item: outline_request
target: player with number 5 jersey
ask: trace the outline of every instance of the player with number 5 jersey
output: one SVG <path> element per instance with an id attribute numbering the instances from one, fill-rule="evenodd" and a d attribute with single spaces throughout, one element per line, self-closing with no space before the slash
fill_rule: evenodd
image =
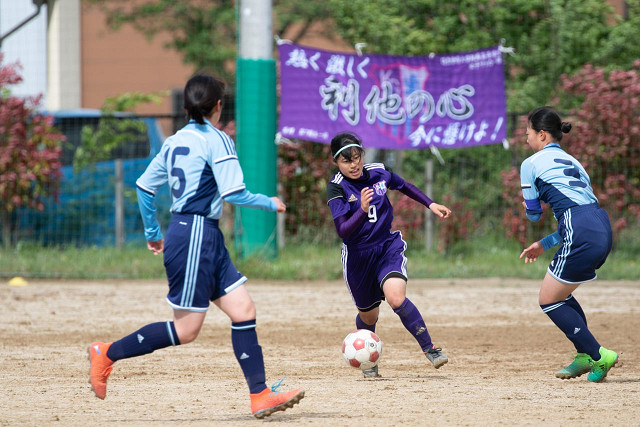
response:
<path id="1" fill-rule="evenodd" d="M 95 394 L 103 400 L 106 395 L 106 382 L 115 361 L 147 354 L 162 348 L 192 342 L 198 335 L 211 301 L 231 319 L 231 339 L 236 358 L 241 367 L 250 391 L 251 411 L 256 417 L 261 418 L 292 406 L 303 398 L 304 390 L 276 391 L 282 381 L 268 389 L 266 385 L 262 350 L 257 338 L 255 306 L 244 284 L 247 279 L 235 267 L 225 246 L 223 235 L 217 224 L 222 214 L 223 201 L 237 205 L 283 213 L 287 207 L 277 198 L 249 192 L 245 186 L 234 143 L 228 135 L 214 126 L 221 117 L 224 83 L 210 76 L 197 74 L 187 82 L 184 91 L 184 106 L 190 123 L 165 141 L 160 151 L 137 182 L 138 201 L 144 225 L 148 248 L 156 255 L 164 252 L 164 261 L 169 287 L 167 302 L 173 310 L 173 321 L 152 323 L 115 342 L 93 342 L 89 348 L 90 364 L 90 381 Z M 164 238 L 156 217 L 155 194 L 168 183 L 172 197 L 172 218 Z"/>
<path id="2" fill-rule="evenodd" d="M 577 352 L 572 363 L 555 373 L 557 378 L 567 379 L 588 373 L 588 381 L 601 382 L 618 360 L 617 353 L 600 345 L 587 327 L 586 317 L 579 303 L 572 294 L 582 283 L 596 279 L 596 270 L 603 265 L 612 247 L 612 230 L 607 212 L 600 207 L 591 187 L 589 176 L 578 160 L 564 151 L 559 144 L 563 135 L 571 130 L 571 124 L 563 121 L 551 107 L 539 107 L 528 115 L 527 142 L 535 153 L 521 164 L 521 184 L 527 218 L 537 222 L 543 213 L 541 202 L 550 204 L 558 224 L 557 231 L 524 249 L 520 256 L 526 262 L 534 262 L 544 251 L 562 243 L 549 266 L 539 293 L 539 303 L 541 308 L 574 345 Z"/>
<path id="3" fill-rule="evenodd" d="M 381 163 L 363 164 L 364 150 L 360 138 L 353 133 L 345 132 L 337 135 L 331 140 L 332 159 L 339 169 L 327 186 L 328 203 L 338 234 L 343 240 L 342 254 L 343 274 L 349 291 L 358 311 L 356 318 L 356 329 L 365 329 L 375 332 L 381 301 L 386 299 L 405 327 L 416 339 L 425 355 L 436 369 L 448 362 L 447 356 L 433 344 L 422 315 L 416 307 L 406 296 L 407 273 L 405 252 L 406 246 L 400 231 L 390 232 L 393 219 L 393 208 L 387 196 L 387 190 L 397 190 L 425 206 L 441 218 L 448 218 L 452 212 L 445 206 L 435 203 L 414 185 L 404 180 Z M 365 377 L 378 377 L 378 366 L 364 372 Z"/>

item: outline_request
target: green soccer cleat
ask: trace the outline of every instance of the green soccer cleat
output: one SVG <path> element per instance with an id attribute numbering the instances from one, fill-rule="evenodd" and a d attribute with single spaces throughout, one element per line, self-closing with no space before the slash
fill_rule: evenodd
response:
<path id="1" fill-rule="evenodd" d="M 591 363 L 592 359 L 588 354 L 582 353 L 577 353 L 572 363 L 564 368 L 556 372 L 555 375 L 558 378 L 565 379 L 569 379 L 578 377 L 586 373 L 590 372 L 591 368 Z"/>
<path id="2" fill-rule="evenodd" d="M 601 346 L 599 350 L 600 355 L 600 359 L 596 361 L 592 360 L 591 363 L 591 368 L 587 378 L 591 382 L 600 382 L 605 379 L 609 370 L 618 363 L 618 354 Z"/>

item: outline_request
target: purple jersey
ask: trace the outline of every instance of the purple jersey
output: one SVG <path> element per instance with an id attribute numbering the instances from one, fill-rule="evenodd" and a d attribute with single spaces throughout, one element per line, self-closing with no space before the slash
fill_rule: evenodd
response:
<path id="1" fill-rule="evenodd" d="M 331 210 L 333 219 L 345 215 L 350 217 L 361 208 L 360 200 L 361 190 L 367 186 L 374 190 L 373 198 L 370 204 L 367 216 L 362 225 L 342 241 L 351 248 L 362 248 L 385 241 L 390 238 L 390 231 L 393 219 L 393 208 L 386 194 L 389 189 L 397 190 L 402 188 L 405 183 L 403 179 L 389 170 L 381 163 L 364 164 L 362 177 L 357 180 L 351 180 L 338 172 L 327 186 L 327 192 L 328 204 Z"/>

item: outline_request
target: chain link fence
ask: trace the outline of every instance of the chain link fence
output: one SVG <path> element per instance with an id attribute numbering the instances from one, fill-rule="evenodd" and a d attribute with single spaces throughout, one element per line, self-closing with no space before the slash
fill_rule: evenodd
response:
<path id="1" fill-rule="evenodd" d="M 519 165 L 531 152 L 526 147 L 522 126 L 517 114 L 509 114 L 510 146 L 494 145 L 440 151 L 442 163 L 428 151 L 366 150 L 366 160 L 384 163 L 405 179 L 413 182 L 437 202 L 453 209 L 453 217 L 447 221 L 440 221 L 422 206 L 398 192 L 389 192 L 394 207 L 394 229 L 400 229 L 411 246 L 446 252 L 465 242 L 488 237 L 524 241 L 540 238 L 556 229 L 556 223 L 548 207 L 541 223 L 528 223 L 524 216 L 519 189 Z M 45 201 L 43 210 L 23 209 L 15 212 L 13 236 L 16 242 L 33 242 L 45 246 L 85 245 L 112 246 L 144 243 L 143 228 L 137 205 L 135 182 L 158 151 L 164 139 L 185 124 L 184 115 L 128 116 L 127 120 L 141 120 L 146 130 L 128 144 L 114 151 L 111 159 L 92 164 L 81 170 L 74 170 L 73 155 L 80 143 L 83 128 L 96 126 L 101 119 L 98 113 L 56 117 L 56 125 L 67 137 L 63 152 L 63 173 L 57 198 L 51 197 Z M 326 200 L 326 185 L 337 170 L 331 159 L 328 145 L 301 141 L 287 141 L 278 145 L 279 194 L 289 208 L 278 223 L 279 245 L 338 245 L 339 241 Z M 611 216 L 615 231 L 625 230 L 617 244 L 633 245 L 638 236 L 637 217 L 624 209 L 616 199 L 608 195 L 601 200 Z M 598 180 L 593 183 L 597 191 L 614 177 L 637 175 L 632 166 L 620 159 L 620 164 L 591 165 L 595 172 L 587 171 Z M 168 187 L 157 194 L 158 215 L 160 223 L 166 226 L 170 218 L 170 195 Z M 233 233 L 233 206 L 226 206 L 221 226 L 228 236 Z M 221 127 L 233 137 L 235 133 L 232 107 L 224 111 Z"/>

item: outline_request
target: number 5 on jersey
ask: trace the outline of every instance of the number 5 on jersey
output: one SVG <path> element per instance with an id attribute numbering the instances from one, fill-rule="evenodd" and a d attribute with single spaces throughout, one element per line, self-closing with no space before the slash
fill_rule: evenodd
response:
<path id="1" fill-rule="evenodd" d="M 180 155 L 188 155 L 190 151 L 189 147 L 178 146 L 174 148 L 171 157 L 171 165 L 170 174 L 174 177 L 178 179 L 178 186 L 176 189 L 173 185 L 171 188 L 172 193 L 175 198 L 180 198 L 185 191 L 186 183 L 186 176 L 184 171 L 182 168 L 172 167 L 175 165 L 176 157 Z"/>

